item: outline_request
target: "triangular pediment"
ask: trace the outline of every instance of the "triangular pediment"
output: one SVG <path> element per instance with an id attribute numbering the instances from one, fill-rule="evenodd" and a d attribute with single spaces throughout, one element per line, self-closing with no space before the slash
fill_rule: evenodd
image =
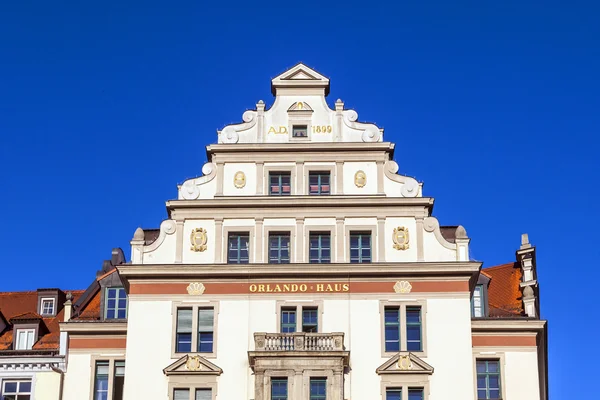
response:
<path id="1" fill-rule="evenodd" d="M 293 111 L 313 111 L 313 109 L 305 102 L 297 102 L 293 104 L 292 105 L 288 110 L 288 112 Z"/>
<path id="2" fill-rule="evenodd" d="M 173 375 L 219 375 L 223 372 L 221 368 L 210 362 L 203 357 L 196 355 L 185 355 L 164 369 L 163 372 L 166 376 Z"/>
<path id="3" fill-rule="evenodd" d="M 272 80 L 272 91 L 275 96 L 276 94 L 276 88 L 321 88 L 325 89 L 325 95 L 327 95 L 329 91 L 329 79 L 315 70 L 301 63 L 300 63 L 287 70 L 273 79 Z"/>
<path id="4" fill-rule="evenodd" d="M 433 367 L 432 367 L 424 361 L 412 353 L 408 352 L 399 352 L 383 364 L 376 370 L 377 374 L 433 374 Z"/>

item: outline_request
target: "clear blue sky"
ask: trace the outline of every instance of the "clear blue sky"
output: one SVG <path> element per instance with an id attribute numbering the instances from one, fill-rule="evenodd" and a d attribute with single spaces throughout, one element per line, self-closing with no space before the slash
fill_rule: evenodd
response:
<path id="1" fill-rule="evenodd" d="M 39 287 L 86 288 L 113 247 L 124 247 L 129 258 L 129 242 L 136 227 L 157 227 L 166 216 L 164 202 L 177 196 L 175 184 L 198 174 L 205 160 L 204 146 L 216 140 L 216 129 L 241 120 L 241 114 L 261 99 L 271 104 L 269 79 L 301 60 L 331 78 L 330 105 L 339 97 L 359 112 L 359 118 L 384 126 L 386 139 L 397 143 L 396 158 L 402 172 L 425 182 L 425 195 L 437 198 L 434 213 L 444 225 L 463 224 L 472 240 L 472 256 L 489 266 L 513 260 L 522 232 L 528 232 L 537 249 L 544 318 L 550 319 L 550 374 L 552 398 L 583 398 L 597 377 L 577 359 L 585 353 L 587 361 L 600 357 L 593 320 L 600 305 L 592 279 L 598 260 L 598 211 L 593 201 L 598 197 L 598 147 L 600 96 L 600 9 L 596 1 L 507 1 L 291 2 L 266 2 L 140 1 L 62 2 L 3 1 L 0 8 L 0 185 L 3 222 L 0 237 L 2 264 L 0 291 L 34 289 Z"/>

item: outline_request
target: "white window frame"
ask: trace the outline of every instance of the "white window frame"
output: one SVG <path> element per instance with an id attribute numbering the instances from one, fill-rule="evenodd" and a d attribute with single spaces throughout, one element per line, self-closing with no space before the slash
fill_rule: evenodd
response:
<path id="1" fill-rule="evenodd" d="M 4 396 L 6 393 L 6 384 L 9 383 L 17 383 L 17 392 L 15 393 L 8 393 L 11 395 L 21 396 L 22 395 L 29 395 L 32 400 L 33 396 L 33 383 L 32 379 L 7 379 L 2 381 L 1 392 L 0 390 L 0 395 Z M 20 387 L 21 383 L 27 383 L 27 382 L 31 384 L 30 391 L 28 392 L 20 392 Z M 18 396 L 17 399 L 19 398 Z"/>
<path id="2" fill-rule="evenodd" d="M 37 331 L 33 328 L 27 328 L 25 329 L 16 329 L 16 333 L 15 350 L 32 350 L 33 346 L 36 342 L 35 337 L 35 333 Z M 25 348 L 20 348 L 19 343 L 20 343 L 19 336 L 24 333 L 28 333 L 26 332 L 31 332 L 31 346 L 27 346 L 27 342 Z"/>
<path id="3" fill-rule="evenodd" d="M 43 316 L 51 316 L 56 314 L 56 299 L 54 298 L 42 298 L 41 301 L 41 313 L 39 313 Z M 44 304 L 46 301 L 50 301 L 52 305 L 52 312 L 48 313 L 44 312 Z"/>
<path id="4" fill-rule="evenodd" d="M 217 357 L 218 324 L 219 302 L 215 301 L 208 301 L 204 302 L 174 302 L 172 306 L 172 332 L 171 355 L 171 359 L 180 358 L 186 354 L 199 355 L 207 359 Z M 198 344 L 198 310 L 204 308 L 213 308 L 213 347 L 212 352 L 197 352 Z M 192 343 L 191 352 L 176 352 L 177 346 L 177 310 L 180 309 L 192 309 Z M 187 387 L 182 387 L 180 388 L 184 389 Z"/>

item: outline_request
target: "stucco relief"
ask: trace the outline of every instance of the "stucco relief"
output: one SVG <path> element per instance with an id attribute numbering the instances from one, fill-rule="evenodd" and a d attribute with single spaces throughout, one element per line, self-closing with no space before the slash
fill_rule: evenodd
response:
<path id="1" fill-rule="evenodd" d="M 147 246 L 144 246 L 143 251 L 145 253 L 151 252 L 157 249 L 164 241 L 167 235 L 171 235 L 175 233 L 177 228 L 175 221 L 169 219 L 163 221 L 160 226 L 160 230 L 158 238 L 154 242 Z"/>
<path id="2" fill-rule="evenodd" d="M 410 177 L 397 174 L 399 168 L 398 164 L 394 161 L 390 160 L 385 163 L 384 168 L 384 172 L 386 177 L 391 180 L 395 182 L 403 184 L 401 189 L 401 193 L 403 197 L 418 197 L 420 190 L 420 185 L 415 179 Z"/>
<path id="3" fill-rule="evenodd" d="M 409 230 L 405 227 L 398 227 L 394 228 L 392 238 L 394 245 L 393 244 L 394 249 L 399 250 L 407 250 L 409 247 Z"/>
<path id="4" fill-rule="evenodd" d="M 190 237 L 191 245 L 191 250 L 195 252 L 204 252 L 207 248 L 207 231 L 203 228 L 196 228 L 192 230 Z"/>
<path id="5" fill-rule="evenodd" d="M 180 186 L 179 191 L 179 198 L 187 200 L 194 200 L 199 198 L 200 194 L 200 186 L 201 186 L 213 180 L 216 176 L 216 166 L 212 163 L 206 163 L 202 168 L 203 176 L 187 180 Z"/>
<path id="6" fill-rule="evenodd" d="M 434 216 L 425 218 L 423 223 L 423 227 L 426 232 L 433 232 L 436 238 L 441 245 L 448 249 L 452 250 L 456 250 L 457 247 L 456 244 L 448 242 L 441 233 L 439 222 Z"/>
<path id="7" fill-rule="evenodd" d="M 248 130 L 252 128 L 256 125 L 257 121 L 257 116 L 258 112 L 254 110 L 249 110 L 244 112 L 242 117 L 243 123 L 230 125 L 227 126 L 222 130 L 218 132 L 218 143 L 223 144 L 234 144 L 239 142 L 240 138 L 239 133 Z"/>
<path id="8" fill-rule="evenodd" d="M 403 294 L 410 293 L 412 289 L 412 285 L 407 281 L 397 281 L 394 286 L 394 289 L 395 293 L 399 293 Z"/>
<path id="9" fill-rule="evenodd" d="M 343 121 L 346 126 L 350 128 L 358 130 L 363 132 L 361 137 L 363 142 L 379 142 L 383 141 L 382 130 L 373 124 L 364 123 L 358 122 L 358 113 L 354 110 L 345 110 L 342 112 L 343 116 Z"/>
<path id="10" fill-rule="evenodd" d="M 202 295 L 205 291 L 205 287 L 202 283 L 198 282 L 193 282 L 188 285 L 186 289 L 189 295 L 196 296 Z"/>
<path id="11" fill-rule="evenodd" d="M 355 173 L 354 180 L 355 186 L 359 188 L 363 188 L 366 185 L 367 181 L 367 177 L 365 172 L 361 170 L 360 170 Z"/>

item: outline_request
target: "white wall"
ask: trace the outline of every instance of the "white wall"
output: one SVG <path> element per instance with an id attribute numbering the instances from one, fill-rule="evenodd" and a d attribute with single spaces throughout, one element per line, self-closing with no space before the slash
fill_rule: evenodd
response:
<path id="1" fill-rule="evenodd" d="M 368 195 L 377 194 L 378 179 L 377 174 L 377 166 L 375 162 L 345 162 L 343 166 L 343 188 L 344 194 L 361 195 Z M 364 187 L 360 188 L 355 185 L 355 176 L 356 172 L 361 170 L 364 171 L 366 175 L 366 184 Z"/>
<path id="2" fill-rule="evenodd" d="M 63 400 L 79 400 L 88 399 L 92 389 L 91 387 L 93 379 L 94 373 L 90 354 L 88 353 L 70 351 L 68 358 L 68 364 L 64 379 L 64 385 Z"/>
<path id="3" fill-rule="evenodd" d="M 60 384 L 60 375 L 52 370 L 47 372 L 38 372 L 35 377 L 34 383 L 35 383 L 34 391 L 35 395 L 35 400 L 55 400 L 59 398 Z"/>
<path id="4" fill-rule="evenodd" d="M 505 364 L 504 368 L 505 390 L 504 398 L 512 400 L 522 400 L 539 399 L 539 382 L 537 352 L 535 350 L 524 352 L 506 352 L 504 356 Z"/>

